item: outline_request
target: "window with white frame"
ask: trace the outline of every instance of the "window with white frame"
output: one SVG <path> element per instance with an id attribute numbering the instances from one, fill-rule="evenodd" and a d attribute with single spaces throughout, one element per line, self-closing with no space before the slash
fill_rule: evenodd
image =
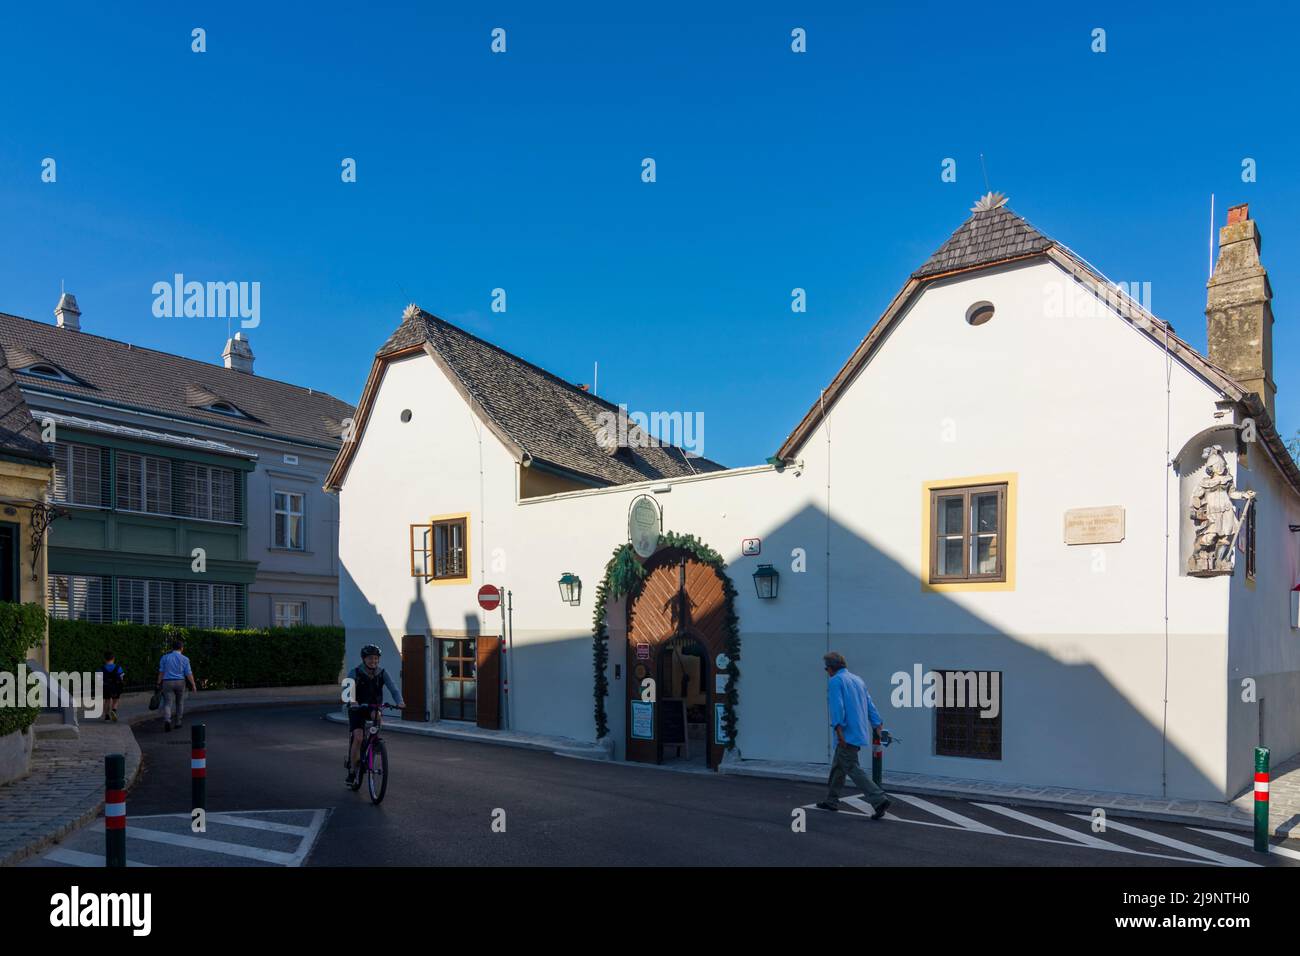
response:
<path id="1" fill-rule="evenodd" d="M 55 574 L 48 577 L 49 611 L 51 617 L 63 620 L 76 620 L 97 623 L 107 623 L 111 616 L 111 595 L 106 577 Z"/>
<path id="2" fill-rule="evenodd" d="M 230 469 L 187 462 L 180 465 L 180 488 L 182 497 L 178 513 L 184 516 L 228 522 L 235 522 L 239 520 L 237 473 Z"/>
<path id="3" fill-rule="evenodd" d="M 275 601 L 274 606 L 274 627 L 294 627 L 306 623 L 306 602 L 298 601 Z"/>
<path id="4" fill-rule="evenodd" d="M 305 547 L 304 536 L 304 495 L 300 493 L 281 491 L 274 491 L 273 496 L 273 547 L 302 551 Z"/>
<path id="5" fill-rule="evenodd" d="M 174 623 L 175 613 L 175 585 L 169 581 L 120 578 L 117 582 L 117 621 L 149 625 Z"/>
<path id="6" fill-rule="evenodd" d="M 108 450 L 94 446 L 72 443 L 58 442 L 51 449 L 55 463 L 51 500 L 58 502 L 102 507 L 107 504 Z"/>
<path id="7" fill-rule="evenodd" d="M 243 625 L 243 612 L 242 589 L 237 585 L 205 584 L 188 584 L 184 584 L 184 625 L 191 627 L 237 628 Z"/>
<path id="8" fill-rule="evenodd" d="M 129 453 L 119 452 L 116 457 L 116 487 L 117 509 L 158 514 L 171 514 L 172 504 L 172 479 L 171 464 L 170 460 Z"/>

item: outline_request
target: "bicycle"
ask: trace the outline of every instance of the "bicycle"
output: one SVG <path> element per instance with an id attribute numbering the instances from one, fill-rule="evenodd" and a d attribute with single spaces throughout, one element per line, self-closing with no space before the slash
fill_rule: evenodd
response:
<path id="1" fill-rule="evenodd" d="M 386 749 L 380 735 L 382 724 L 383 708 L 392 706 L 385 704 L 373 709 L 375 714 L 373 720 L 367 722 L 366 731 L 362 742 L 356 776 L 351 788 L 354 792 L 359 790 L 365 780 L 373 804 L 377 805 L 383 800 L 387 787 L 389 772 Z M 351 741 L 349 737 L 349 756 L 351 751 Z"/>

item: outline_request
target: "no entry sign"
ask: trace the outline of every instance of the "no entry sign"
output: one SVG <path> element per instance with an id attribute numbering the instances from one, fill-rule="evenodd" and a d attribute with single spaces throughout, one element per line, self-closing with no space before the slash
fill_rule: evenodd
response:
<path id="1" fill-rule="evenodd" d="M 499 589 L 495 585 L 487 584 L 480 588 L 477 595 L 478 602 L 481 608 L 487 611 L 493 611 L 499 607 L 501 599 L 501 594 Z"/>

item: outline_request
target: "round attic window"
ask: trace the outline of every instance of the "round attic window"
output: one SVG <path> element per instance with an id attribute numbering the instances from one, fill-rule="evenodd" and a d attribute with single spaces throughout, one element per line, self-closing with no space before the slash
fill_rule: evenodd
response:
<path id="1" fill-rule="evenodd" d="M 412 417 L 412 413 L 410 409 L 404 409 L 401 413 L 400 418 L 403 423 L 406 423 L 410 421 Z"/>
<path id="2" fill-rule="evenodd" d="M 984 301 L 979 301 L 970 306 L 966 313 L 966 321 L 973 326 L 978 326 L 983 324 L 990 320 L 994 314 L 994 307 L 990 302 Z"/>

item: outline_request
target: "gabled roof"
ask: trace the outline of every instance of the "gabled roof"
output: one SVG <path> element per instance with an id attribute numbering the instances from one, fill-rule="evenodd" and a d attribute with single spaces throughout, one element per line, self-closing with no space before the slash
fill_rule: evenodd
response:
<path id="1" fill-rule="evenodd" d="M 271 379 L 70 329 L 0 313 L 0 345 L 9 356 L 36 357 L 63 370 L 80 381 L 74 382 L 23 377 L 22 386 L 29 396 L 44 393 L 156 414 L 183 421 L 195 422 L 332 449 L 339 446 L 338 432 L 331 434 L 325 420 L 340 421 L 353 415 L 352 406 L 328 394 Z M 197 388 L 233 405 L 254 420 L 240 419 L 191 404 Z"/>
<path id="2" fill-rule="evenodd" d="M 1055 243 L 1003 204 L 986 209 L 977 206 L 970 217 L 940 246 L 921 267 L 912 274 L 914 279 L 928 278 L 985 265 L 1004 262 L 1044 252 Z"/>
<path id="3" fill-rule="evenodd" d="M 47 447 L 41 440 L 41 432 L 26 403 L 12 370 L 7 363 L 4 354 L 0 350 L 0 456 L 22 459 L 37 464 L 52 464 L 52 457 Z"/>
<path id="4" fill-rule="evenodd" d="M 392 359 L 421 351 L 429 354 L 477 414 L 520 462 L 550 467 L 600 485 L 615 485 L 722 470 L 725 466 L 659 441 L 628 421 L 625 444 L 602 442 L 609 430 L 602 426 L 618 419 L 619 407 L 599 398 L 518 357 L 412 305 L 399 326 L 378 351 L 362 400 L 355 433 L 360 438 L 385 364 Z M 358 441 L 345 444 L 325 482 L 327 489 L 340 487 Z"/>
<path id="5" fill-rule="evenodd" d="M 1003 205 L 1006 198 L 992 193 L 982 198 L 969 217 L 911 277 L 782 445 L 776 456 L 783 460 L 792 461 L 824 416 L 868 362 L 891 328 L 930 282 L 957 273 L 981 270 L 1035 257 L 1054 263 L 1114 309 L 1124 321 L 1128 321 L 1228 399 L 1243 404 L 1255 422 L 1257 432 L 1285 480 L 1300 495 L 1300 471 L 1260 399 L 1176 335 L 1170 325 L 1156 317 L 1068 247 L 1044 235 Z"/>

